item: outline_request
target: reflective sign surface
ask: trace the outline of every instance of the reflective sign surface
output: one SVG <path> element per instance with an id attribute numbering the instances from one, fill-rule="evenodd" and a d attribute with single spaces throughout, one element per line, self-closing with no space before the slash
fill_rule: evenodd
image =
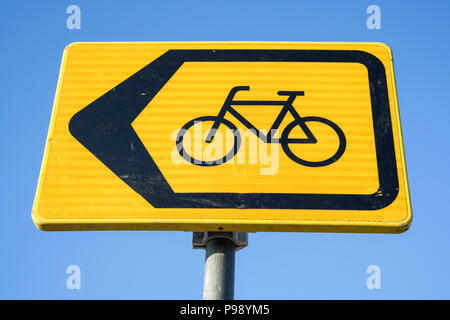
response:
<path id="1" fill-rule="evenodd" d="M 181 230 L 375 232 L 402 232 L 410 226 L 411 214 L 391 54 L 386 45 L 374 43 L 73 43 L 65 51 L 33 213 L 34 222 L 43 230 Z"/>

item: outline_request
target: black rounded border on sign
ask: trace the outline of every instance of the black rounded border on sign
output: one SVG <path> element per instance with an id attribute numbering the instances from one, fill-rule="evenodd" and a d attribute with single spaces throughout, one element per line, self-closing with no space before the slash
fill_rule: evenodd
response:
<path id="1" fill-rule="evenodd" d="M 74 137 L 116 175 L 153 206 L 157 208 L 219 208 L 242 209 L 295 209 L 340 210 L 377 210 L 390 205 L 398 195 L 399 187 L 385 68 L 382 62 L 372 54 L 356 50 L 275 50 L 257 49 L 229 50 L 170 50 L 103 95 L 74 115 L 69 122 L 69 131 Z M 137 135 L 131 125 L 134 120 L 176 72 L 184 62 L 322 62 L 359 63 L 364 65 L 368 71 L 379 182 L 378 191 L 372 194 L 330 194 L 276 193 L 175 193 Z"/>

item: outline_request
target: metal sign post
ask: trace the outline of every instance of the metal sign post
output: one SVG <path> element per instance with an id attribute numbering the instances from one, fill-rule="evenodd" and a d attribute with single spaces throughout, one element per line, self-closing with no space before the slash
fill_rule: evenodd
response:
<path id="1" fill-rule="evenodd" d="M 204 288 L 203 295 L 203 300 L 232 300 L 234 296 L 235 257 L 235 251 L 242 249 L 248 245 L 248 233 L 238 232 L 193 232 L 193 249 L 205 249 L 206 253 L 205 258 Z"/>

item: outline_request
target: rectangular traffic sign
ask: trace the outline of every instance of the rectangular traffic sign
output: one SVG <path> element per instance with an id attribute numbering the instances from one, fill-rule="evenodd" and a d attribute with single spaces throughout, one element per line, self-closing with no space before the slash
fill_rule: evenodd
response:
<path id="1" fill-rule="evenodd" d="M 119 230 L 254 231 L 367 232 L 398 233 L 408 229 L 412 219 L 395 84 L 391 50 L 382 43 L 232 43 L 144 43 L 72 43 L 65 49 L 32 216 L 35 223 L 41 230 Z"/>

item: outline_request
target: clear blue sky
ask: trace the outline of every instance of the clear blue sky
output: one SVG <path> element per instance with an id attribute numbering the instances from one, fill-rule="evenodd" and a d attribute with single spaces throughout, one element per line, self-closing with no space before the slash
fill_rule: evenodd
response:
<path id="1" fill-rule="evenodd" d="M 191 249 L 191 232 L 66 232 L 48 233 L 36 230 L 30 217 L 52 106 L 63 49 L 73 41 L 202 41 L 233 40 L 386 42 L 393 50 L 399 101 L 414 217 L 411 229 L 400 235 L 290 233 L 258 233 L 250 235 L 250 246 L 237 254 L 235 295 L 237 299 L 373 299 L 450 298 L 450 262 L 449 157 L 450 119 L 449 1 L 253 1 L 133 1 L 39 1 L 3 0 L 0 6 L 0 147 L 0 298 L 129 299 L 202 299 L 204 251 Z M 82 272 L 82 290 L 66 290 L 66 267 L 72 264 L 80 265 Z M 381 290 L 368 290 L 366 286 L 366 268 L 373 263 L 381 267 Z M 68 30 L 66 9 L 71 3 L 81 7 L 81 30 Z M 368 30 L 366 9 L 371 3 L 381 7 L 381 30 Z"/>

